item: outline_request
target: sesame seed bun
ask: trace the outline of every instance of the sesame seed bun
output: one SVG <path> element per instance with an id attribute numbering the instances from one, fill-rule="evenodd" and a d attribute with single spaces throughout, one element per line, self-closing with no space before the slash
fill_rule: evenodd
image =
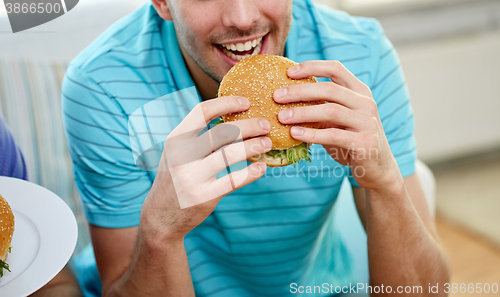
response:
<path id="1" fill-rule="evenodd" d="M 290 132 L 290 128 L 295 125 L 282 124 L 278 119 L 278 113 L 282 110 L 287 108 L 321 104 L 325 101 L 301 102 L 285 104 L 280 104 L 274 101 L 273 97 L 274 91 L 281 88 L 289 85 L 309 83 L 317 83 L 316 78 L 312 76 L 304 79 L 290 79 L 287 74 L 287 69 L 299 64 L 289 59 L 281 56 L 267 55 L 255 55 L 246 58 L 234 65 L 224 77 L 220 85 L 218 96 L 242 96 L 248 98 L 251 104 L 250 108 L 243 112 L 222 116 L 223 122 L 230 122 L 250 118 L 262 118 L 268 120 L 271 125 L 271 129 L 267 136 L 273 141 L 272 150 L 286 150 L 304 143 L 291 137 Z M 285 157 L 274 157 L 268 154 L 258 155 L 247 160 L 254 162 L 264 162 L 269 166 L 273 167 L 278 166 L 284 166 L 293 163 Z M 299 126 L 314 128 L 319 128 L 320 123 L 303 123 Z"/>
<path id="2" fill-rule="evenodd" d="M 0 195 L 0 260 L 5 261 L 7 257 L 8 253 L 9 247 L 11 247 L 11 243 L 14 230 L 14 216 L 10 207 L 6 200 Z"/>

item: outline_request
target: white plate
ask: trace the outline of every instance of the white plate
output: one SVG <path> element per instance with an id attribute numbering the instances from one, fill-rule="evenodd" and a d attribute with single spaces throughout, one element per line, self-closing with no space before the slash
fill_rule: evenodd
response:
<path id="1" fill-rule="evenodd" d="M 0 279 L 0 296 L 17 297 L 27 296 L 40 288 L 52 279 L 65 265 L 69 260 L 74 250 L 77 239 L 77 226 L 75 218 L 72 212 L 62 199 L 50 191 L 38 185 L 18 179 L 0 176 L 0 194 L 7 200 L 13 211 L 15 218 L 15 229 L 12 242 L 12 252 L 6 260 L 10 267 L 11 273 L 4 269 L 4 277 Z"/>

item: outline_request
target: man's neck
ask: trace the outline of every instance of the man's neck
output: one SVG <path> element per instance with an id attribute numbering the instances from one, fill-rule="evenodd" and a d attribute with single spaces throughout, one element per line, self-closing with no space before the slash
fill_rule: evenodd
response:
<path id="1" fill-rule="evenodd" d="M 199 66 L 184 49 L 180 44 L 180 48 L 189 72 L 196 87 L 203 101 L 217 97 L 218 87 L 219 89 L 219 83 L 214 80 L 203 71 Z"/>

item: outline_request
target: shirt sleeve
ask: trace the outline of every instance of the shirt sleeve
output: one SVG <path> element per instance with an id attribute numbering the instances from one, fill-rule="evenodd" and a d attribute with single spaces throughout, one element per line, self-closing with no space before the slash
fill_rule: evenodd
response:
<path id="1" fill-rule="evenodd" d="M 10 130 L 4 120 L 0 114 L 0 176 L 4 176 L 13 177 L 21 179 L 27 180 L 27 170 L 25 164 L 24 159 L 20 150 L 16 144 Z"/>
<path id="2" fill-rule="evenodd" d="M 416 143 L 414 135 L 414 118 L 408 90 L 402 68 L 397 54 L 393 46 L 383 32 L 382 28 L 378 22 L 371 22 L 375 24 L 375 32 L 379 37 L 375 38 L 376 43 L 373 48 L 375 56 L 373 65 L 376 65 L 371 83 L 369 86 L 377 105 L 379 114 L 391 151 L 397 162 L 401 173 L 403 177 L 407 177 L 415 172 L 416 153 Z M 353 176 L 349 169 L 349 180 L 351 185 L 359 187 Z"/>
<path id="3" fill-rule="evenodd" d="M 128 129 L 128 115 L 115 98 L 104 90 L 87 74 L 80 68 L 70 65 L 66 73 L 62 88 L 62 105 L 63 115 L 75 179 L 87 220 L 93 225 L 110 228 L 123 228 L 139 225 L 140 212 L 143 202 L 151 187 L 153 179 L 148 172 L 137 167 L 134 160 Z"/>

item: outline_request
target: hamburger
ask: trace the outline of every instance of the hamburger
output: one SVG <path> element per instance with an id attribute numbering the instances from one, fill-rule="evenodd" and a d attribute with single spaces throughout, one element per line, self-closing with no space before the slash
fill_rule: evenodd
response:
<path id="1" fill-rule="evenodd" d="M 5 262 L 9 253 L 11 252 L 11 245 L 14 229 L 14 216 L 12 211 L 9 205 L 5 199 L 0 195 L 0 277 L 3 277 L 3 269 L 7 269 L 10 273 L 9 265 Z"/>
<path id="2" fill-rule="evenodd" d="M 232 67 L 222 80 L 218 92 L 218 97 L 225 96 L 242 96 L 247 98 L 251 104 L 250 108 L 246 111 L 223 116 L 217 123 L 228 122 L 257 117 L 268 120 L 271 125 L 271 130 L 266 136 L 272 140 L 272 150 L 267 153 L 249 158 L 249 162 L 263 162 L 272 167 L 279 167 L 297 163 L 302 160 L 310 161 L 310 145 L 291 137 L 290 130 L 293 125 L 283 124 L 278 120 L 278 113 L 282 110 L 287 108 L 320 104 L 326 103 L 322 101 L 299 102 L 286 104 L 280 104 L 274 101 L 273 97 L 274 91 L 283 87 L 296 84 L 313 83 L 318 82 L 314 76 L 302 79 L 292 79 L 287 76 L 287 69 L 299 64 L 289 59 L 281 56 L 267 55 L 253 55 L 242 60 Z M 319 128 L 320 123 L 303 123 L 299 125 L 311 128 Z"/>

